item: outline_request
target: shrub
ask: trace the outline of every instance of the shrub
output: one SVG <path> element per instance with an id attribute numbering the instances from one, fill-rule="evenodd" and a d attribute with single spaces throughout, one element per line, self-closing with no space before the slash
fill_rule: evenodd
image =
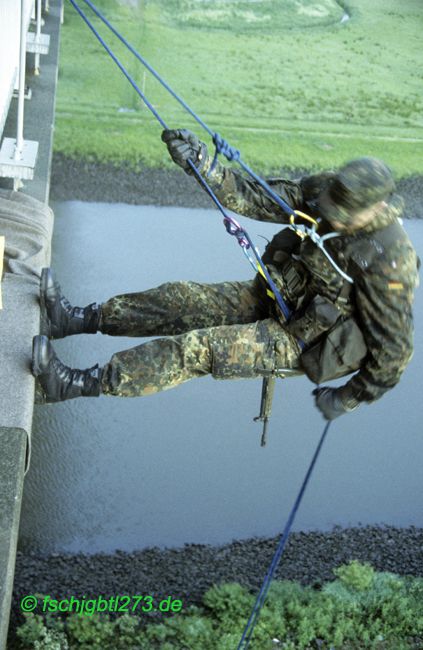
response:
<path id="1" fill-rule="evenodd" d="M 270 589 L 251 642 L 251 650 L 270 650 L 276 647 L 286 650 L 351 650 L 367 648 L 374 650 L 403 650 L 423 648 L 423 579 L 401 577 L 391 573 L 378 573 L 369 565 L 354 561 L 335 570 L 336 580 L 324 585 L 320 591 L 288 581 L 275 581 Z M 51 616 L 44 620 L 38 615 L 27 615 L 25 622 L 17 632 L 23 650 L 187 650 L 232 650 L 237 647 L 256 598 L 246 588 L 235 583 L 212 587 L 204 596 L 202 607 L 192 607 L 161 622 L 144 623 L 136 616 L 126 615 L 112 620 L 101 613 L 88 617 L 75 614 L 70 614 L 64 624 Z"/>

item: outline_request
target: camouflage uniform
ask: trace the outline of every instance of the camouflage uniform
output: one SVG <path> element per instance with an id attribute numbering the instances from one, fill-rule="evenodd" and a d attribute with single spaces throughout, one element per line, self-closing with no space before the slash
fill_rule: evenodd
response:
<path id="1" fill-rule="evenodd" d="M 266 287 L 259 276 L 250 282 L 203 285 L 192 283 L 169 283 L 151 291 L 114 297 L 102 306 L 101 332 L 113 335 L 138 336 L 166 336 L 114 355 L 103 371 L 102 391 L 107 394 L 130 396 L 149 394 L 172 387 L 191 378 L 211 373 L 216 378 L 246 378 L 260 376 L 284 367 L 291 368 L 301 366 L 301 351 L 292 324 L 287 325 L 266 293 Z M 273 279 L 288 299 L 293 310 L 301 313 L 317 294 L 331 302 L 342 316 L 353 314 L 362 330 L 367 348 L 367 355 L 358 373 L 346 384 L 344 397 L 356 402 L 376 400 L 397 383 L 412 354 L 412 319 L 411 308 L 414 290 L 418 283 L 416 253 L 405 234 L 385 250 L 374 256 L 369 267 L 366 254 L 360 254 L 360 247 L 377 249 L 378 245 L 372 234 L 397 221 L 403 210 L 402 199 L 394 194 L 386 206 L 369 225 L 354 234 L 343 234 L 327 241 L 326 248 L 337 264 L 354 276 L 355 283 L 347 298 L 343 293 L 344 281 L 321 251 L 308 239 L 297 242 L 295 259 L 291 265 L 299 279 L 294 289 L 286 280 L 284 267 L 287 255 L 282 248 L 268 249 L 266 262 Z M 251 218 L 274 223 L 287 223 L 287 215 L 257 183 L 218 163 L 212 171 L 209 157 L 201 172 L 227 208 Z M 291 206 L 321 220 L 318 233 L 334 231 L 323 214 L 319 214 L 318 199 L 326 195 L 334 180 L 332 173 L 303 177 L 297 182 L 274 178 L 269 181 L 275 191 Z M 346 206 L 347 212 L 355 206 Z"/>
<path id="2" fill-rule="evenodd" d="M 209 285 L 187 282 L 167 283 L 155 289 L 139 293 L 120 295 L 102 305 L 101 332 L 111 335 L 132 336 L 166 336 L 115 354 L 104 369 L 102 379 L 102 393 L 123 396 L 147 395 L 170 388 L 190 379 L 210 374 L 217 379 L 253 378 L 280 368 L 293 368 L 299 364 L 300 348 L 294 336 L 283 329 L 277 320 L 269 317 L 269 310 L 260 284 L 255 281 L 242 282 L 227 282 Z"/>

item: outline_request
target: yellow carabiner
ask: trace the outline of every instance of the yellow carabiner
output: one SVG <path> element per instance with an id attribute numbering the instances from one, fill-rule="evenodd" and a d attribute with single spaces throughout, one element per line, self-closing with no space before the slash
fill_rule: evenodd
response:
<path id="1" fill-rule="evenodd" d="M 317 220 L 310 216 L 298 210 L 295 210 L 293 216 L 292 214 L 290 219 L 294 219 L 293 223 L 295 223 L 295 215 L 296 215 L 308 221 L 317 227 L 319 225 L 318 224 Z"/>
<path id="2" fill-rule="evenodd" d="M 303 219 L 311 223 L 317 230 L 318 224 L 317 220 L 302 212 L 296 209 L 290 216 L 289 222 L 293 228 L 294 232 L 303 240 L 307 235 L 307 233 L 300 230 L 296 228 L 297 225 L 295 221 L 295 216 L 298 216 Z"/>

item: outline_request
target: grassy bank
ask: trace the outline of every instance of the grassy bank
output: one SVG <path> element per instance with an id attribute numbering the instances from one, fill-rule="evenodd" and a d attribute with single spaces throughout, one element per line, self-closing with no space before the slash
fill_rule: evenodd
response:
<path id="1" fill-rule="evenodd" d="M 423 16 L 419 0 L 373 0 L 351 0 L 343 4 L 351 19 L 341 24 L 344 8 L 333 0 L 264 0 L 257 2 L 242 0 L 97 0 L 106 15 L 207 123 L 241 150 L 244 160 L 261 170 L 275 170 L 281 166 L 314 169 L 335 166 L 351 157 L 369 154 L 384 158 L 399 176 L 423 172 L 423 97 L 421 91 L 423 60 L 421 41 Z M 142 104 L 135 92 L 89 31 L 71 5 L 67 3 L 62 38 L 55 143 L 56 150 L 71 156 L 159 167 L 171 165 L 160 139 L 161 127 Z M 115 39 L 108 40 L 169 126 L 191 128 L 202 134 L 202 130 Z"/>
<path id="2" fill-rule="evenodd" d="M 288 650 L 365 650 L 417 650 L 422 648 L 423 621 L 422 602 L 423 581 L 419 579 L 375 572 L 371 566 L 354 561 L 335 570 L 336 580 L 315 588 L 302 586 L 295 582 L 274 581 L 251 642 L 251 650 L 270 650 L 276 647 Z M 188 607 L 171 616 L 155 611 L 161 621 L 146 625 L 148 612 L 152 612 L 152 604 L 148 599 L 135 600 L 127 599 L 125 614 L 111 620 L 109 616 L 96 613 L 97 601 L 87 599 L 85 614 L 76 613 L 69 614 L 65 623 L 59 618 L 58 600 L 44 619 L 41 615 L 27 614 L 25 623 L 18 630 L 17 635 L 20 640 L 14 650 L 128 650 L 233 650 L 238 646 L 244 627 L 256 598 L 238 583 L 211 588 L 204 596 L 202 605 Z M 108 600 L 102 599 L 103 613 Z M 44 601 L 44 597 L 38 594 L 38 602 Z M 72 606 L 75 612 L 76 602 Z"/>

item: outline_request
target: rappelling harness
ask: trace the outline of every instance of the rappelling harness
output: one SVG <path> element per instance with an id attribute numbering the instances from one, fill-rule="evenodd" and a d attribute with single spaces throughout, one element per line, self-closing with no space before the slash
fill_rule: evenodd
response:
<path id="1" fill-rule="evenodd" d="M 172 89 L 144 58 L 115 28 L 96 7 L 91 0 L 82 0 L 95 14 L 168 91 L 210 135 L 216 148 L 212 168 L 215 166 L 219 154 L 223 154 L 228 160 L 237 162 L 246 173 L 254 179 L 289 217 L 289 228 L 302 239 L 308 237 L 322 252 L 336 271 L 341 275 L 345 282 L 352 284 L 353 280 L 345 271 L 340 268 L 325 247 L 325 241 L 340 235 L 334 232 L 323 235 L 318 234 L 318 221 L 305 213 L 292 209 L 271 187 L 268 183 L 256 174 L 242 159 L 239 151 L 230 146 L 220 135 L 212 131 L 198 115 Z M 224 224 L 228 233 L 236 237 L 245 255 L 253 267 L 265 280 L 268 286 L 266 294 L 275 301 L 285 322 L 289 322 L 293 314 L 286 301 L 276 286 L 257 248 L 246 231 L 234 218 L 229 215 L 204 177 L 198 171 L 193 161 L 188 162 L 193 173 L 222 214 Z M 331 423 L 327 422 L 283 532 L 268 572 L 238 646 L 238 650 L 245 650 L 249 644 L 269 587 L 283 552 L 297 511 Z M 142 100 L 164 129 L 170 129 L 124 66 L 102 37 L 75 0 L 69 0 L 72 5 L 127 79 Z M 288 374 L 303 374 L 294 370 L 280 370 L 263 377 L 262 395 L 260 413 L 256 420 L 263 421 L 262 446 L 266 443 L 266 432 L 270 414 L 276 376 L 284 376 Z M 303 348 L 303 342 L 299 340 L 299 345 Z"/>

